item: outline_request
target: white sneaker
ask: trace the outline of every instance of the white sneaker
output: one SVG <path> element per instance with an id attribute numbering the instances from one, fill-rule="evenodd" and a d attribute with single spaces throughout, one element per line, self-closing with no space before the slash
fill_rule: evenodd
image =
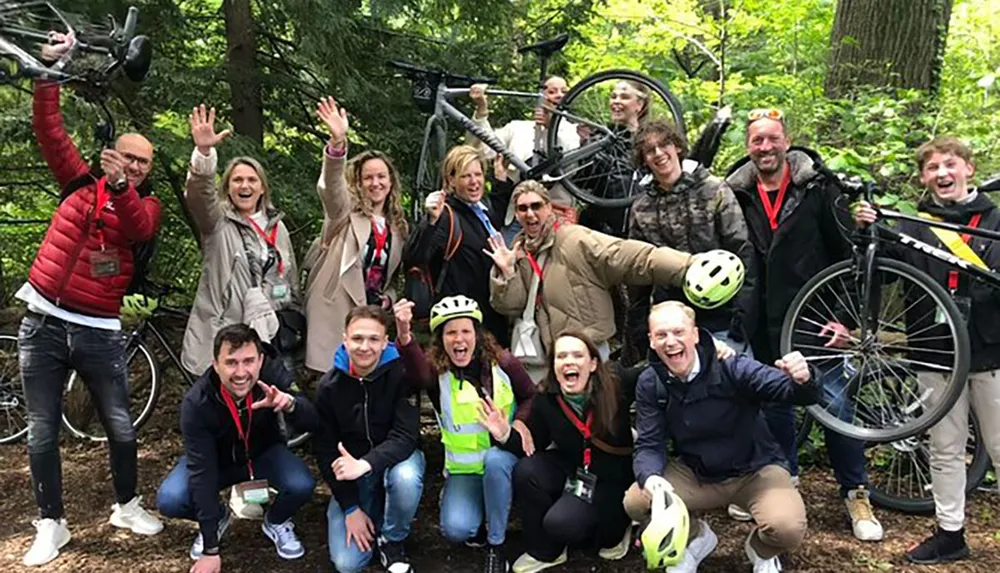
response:
<path id="1" fill-rule="evenodd" d="M 746 539 L 745 546 L 745 552 L 753 567 L 753 573 L 781 573 L 782 567 L 779 559 L 776 555 L 769 559 L 763 559 L 758 555 L 752 546 L 751 541 L 752 537 L 758 533 L 756 527 Z"/>
<path id="2" fill-rule="evenodd" d="M 39 566 L 54 560 L 59 554 L 59 550 L 70 541 L 71 537 L 65 518 L 56 519 L 47 518 L 35 520 L 31 522 L 37 531 L 33 542 L 28 552 L 24 555 L 23 562 L 24 566 Z"/>
<path id="3" fill-rule="evenodd" d="M 143 535 L 154 535 L 162 531 L 163 525 L 160 520 L 145 510 L 140 504 L 140 498 L 137 496 L 125 504 L 116 504 L 112 506 L 113 512 L 110 518 L 110 523 L 116 527 L 130 529 L 132 532 Z"/>
<path id="4" fill-rule="evenodd" d="M 623 537 L 617 545 L 606 548 L 601 548 L 598 553 L 599 557 L 606 560 L 616 561 L 625 557 L 628 552 L 632 537 L 632 527 L 630 526 L 625 529 Z"/>
<path id="5" fill-rule="evenodd" d="M 271 524 L 265 516 L 262 526 L 262 530 L 274 543 L 278 554 L 282 559 L 289 560 L 301 558 L 305 552 L 303 547 L 300 541 L 294 533 L 294 525 L 290 519 L 280 524 Z"/>
<path id="6" fill-rule="evenodd" d="M 752 514 L 745 509 L 735 504 L 728 504 L 727 512 L 732 519 L 742 522 L 749 522 L 753 520 Z"/>
<path id="7" fill-rule="evenodd" d="M 533 557 L 527 553 L 523 553 L 514 563 L 511 570 L 514 573 L 537 573 L 546 569 L 560 565 L 566 562 L 568 558 L 567 551 L 565 548 L 562 553 L 552 562 L 544 562 Z"/>
<path id="8" fill-rule="evenodd" d="M 217 539 L 220 544 L 224 535 L 232 523 L 232 514 L 227 509 L 217 524 Z M 203 535 L 199 532 L 196 537 L 189 552 L 190 559 L 197 561 L 203 555 L 204 545 Z"/>
<path id="9" fill-rule="evenodd" d="M 862 485 L 856 489 L 849 491 L 845 502 L 852 524 L 854 536 L 860 541 L 882 541 L 884 534 L 883 527 L 874 515 L 869 496 L 869 492 Z"/>
<path id="10" fill-rule="evenodd" d="M 791 476 L 791 481 L 793 486 L 797 489 L 799 488 L 800 484 L 800 477 L 797 475 L 793 476 Z"/>
<path id="11" fill-rule="evenodd" d="M 256 520 L 262 520 L 264 517 L 264 507 L 260 504 L 247 504 L 238 493 L 236 487 L 232 487 L 229 504 L 232 514 L 241 519 Z"/>
<path id="12" fill-rule="evenodd" d="M 704 520 L 697 520 L 701 530 L 696 538 L 690 540 L 684 552 L 680 563 L 666 569 L 666 573 L 696 573 L 699 565 L 707 556 L 713 552 L 718 543 L 718 539 L 716 535 Z"/>

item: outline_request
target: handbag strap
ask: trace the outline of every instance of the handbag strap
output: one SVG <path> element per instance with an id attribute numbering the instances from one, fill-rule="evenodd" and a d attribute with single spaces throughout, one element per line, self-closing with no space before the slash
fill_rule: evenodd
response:
<path id="1" fill-rule="evenodd" d="M 536 309 L 536 300 L 541 281 L 540 275 L 532 270 L 531 274 L 532 278 L 529 288 L 526 306 L 522 314 L 522 321 L 533 321 Z M 537 260 L 540 268 L 544 268 L 545 265 L 546 253 L 542 253 Z"/>

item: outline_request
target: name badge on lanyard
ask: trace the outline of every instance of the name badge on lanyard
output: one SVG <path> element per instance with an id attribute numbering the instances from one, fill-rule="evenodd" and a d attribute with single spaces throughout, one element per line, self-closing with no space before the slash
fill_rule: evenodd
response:
<path id="1" fill-rule="evenodd" d="M 246 504 L 263 504 L 269 501 L 270 494 L 267 480 L 255 480 L 249 447 L 253 411 L 252 407 L 253 401 L 251 392 L 247 394 L 245 401 L 248 411 L 248 418 L 247 427 L 244 429 L 237 405 L 224 385 L 221 389 L 221 394 L 235 424 L 240 441 L 244 447 L 244 452 L 246 457 L 249 480 L 235 485 L 236 491 Z"/>

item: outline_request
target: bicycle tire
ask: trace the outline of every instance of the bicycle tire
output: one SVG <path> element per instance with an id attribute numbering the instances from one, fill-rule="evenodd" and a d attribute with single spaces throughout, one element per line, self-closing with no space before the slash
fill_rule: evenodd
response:
<path id="1" fill-rule="evenodd" d="M 595 73 L 586 77 L 571 88 L 557 108 L 562 111 L 602 124 L 607 124 L 597 113 L 584 109 L 595 105 L 602 93 L 601 84 L 608 82 L 629 81 L 641 83 L 649 88 L 653 119 L 660 119 L 664 115 L 674 123 L 682 135 L 686 134 L 686 127 L 681 107 L 677 99 L 660 81 L 641 73 L 629 70 L 613 69 Z M 631 133 L 626 142 L 624 137 L 614 136 L 607 138 L 601 153 L 610 153 L 616 155 L 612 161 L 621 168 L 617 175 L 620 181 L 629 180 L 624 197 L 610 198 L 597 195 L 583 183 L 588 180 L 611 176 L 611 172 L 575 178 L 561 168 L 555 168 L 550 175 L 554 177 L 564 177 L 560 181 L 563 187 L 581 202 L 598 207 L 612 208 L 627 207 L 640 195 L 639 172 L 632 164 L 631 155 L 632 149 Z M 569 120 L 558 114 L 554 114 L 547 135 L 547 151 L 550 157 L 562 152 L 559 140 L 560 122 Z M 652 100 L 654 95 L 659 97 L 659 101 Z M 627 149 L 627 156 L 619 157 Z M 597 96 L 588 96 L 595 92 Z"/>
<path id="2" fill-rule="evenodd" d="M 432 115 L 425 126 L 423 139 L 414 186 L 412 211 L 415 220 L 419 221 L 424 212 L 423 200 L 428 194 L 442 190 L 442 183 L 440 175 L 440 167 L 443 162 L 447 145 L 447 134 L 444 122 Z"/>
<path id="3" fill-rule="evenodd" d="M 910 464 L 911 476 L 914 462 L 920 464 L 919 471 L 927 476 L 927 481 L 918 484 L 918 489 L 909 488 L 911 493 L 921 492 L 926 494 L 920 497 L 906 496 L 891 493 L 887 488 L 881 486 L 878 478 L 879 472 L 868 469 L 869 482 L 868 487 L 872 502 L 882 507 L 909 514 L 922 515 L 933 513 L 935 506 L 929 478 L 930 467 L 927 440 L 928 436 L 924 434 L 898 442 L 871 445 L 866 453 L 866 463 L 870 465 L 875 456 L 870 452 L 874 450 L 889 449 L 889 455 L 909 454 L 909 459 L 904 457 L 900 465 Z M 974 414 L 970 411 L 967 457 L 971 452 L 971 459 L 967 460 L 965 492 L 967 496 L 975 492 L 984 481 L 992 462 L 983 443 L 978 422 Z M 917 480 L 924 480 L 923 476 L 918 476 Z M 891 463 L 896 466 L 895 459 Z"/>
<path id="4" fill-rule="evenodd" d="M 893 418 L 889 423 L 877 428 L 858 425 L 841 420 L 818 404 L 809 406 L 809 412 L 818 423 L 843 435 L 866 442 L 891 442 L 919 434 L 940 420 L 957 400 L 965 384 L 970 358 L 968 329 L 956 305 L 945 289 L 924 272 L 906 263 L 882 257 L 875 257 L 872 269 L 872 277 L 877 273 L 895 273 L 897 282 L 885 281 L 881 284 L 893 285 L 903 278 L 923 289 L 923 296 L 929 296 L 943 322 L 935 315 L 932 325 L 943 324 L 949 329 L 954 351 L 954 362 L 947 368 L 938 365 L 941 370 L 951 372 L 951 377 L 933 404 L 923 403 L 928 391 L 916 396 L 922 401 L 915 405 L 906 403 L 902 409 L 885 409 L 875 414 L 886 414 Z M 850 291 L 859 287 L 857 279 L 859 272 L 855 260 L 846 260 L 827 267 L 807 282 L 793 300 L 786 314 L 782 329 L 780 345 L 782 354 L 797 350 L 806 350 L 808 345 L 796 346 L 793 340 L 793 333 L 807 340 L 816 340 L 818 327 L 824 318 L 814 319 L 804 311 L 810 299 L 824 287 L 832 290 L 837 301 L 834 306 L 853 303 L 839 310 L 849 312 L 860 307 Z M 894 342 L 883 342 L 875 332 L 873 340 L 860 341 L 858 349 L 841 353 L 862 361 L 855 376 L 867 376 L 867 360 L 871 359 L 875 365 L 881 358 L 874 353 L 884 348 L 899 348 Z M 902 301 L 908 305 L 896 318 L 905 318 L 904 314 L 916 304 L 908 304 L 908 290 Z M 832 283 L 839 280 L 844 292 L 842 298 Z M 839 319 L 837 312 L 832 311 L 827 303 L 819 300 L 831 312 L 830 319 Z M 823 349 L 819 357 L 830 358 L 829 349 Z M 875 410 L 854 408 L 872 415 Z M 874 392 L 879 388 L 885 396 L 885 385 L 879 385 Z M 810 307 L 810 312 L 818 312 L 818 307 Z M 895 380 L 902 387 L 906 380 Z M 919 414 L 913 418 L 914 409 L 919 409 Z M 902 361 L 917 363 L 909 358 Z M 804 351 L 808 358 L 812 351 Z M 895 336 L 890 332 L 886 336 Z"/>
<path id="5" fill-rule="evenodd" d="M 132 426 L 137 431 L 150 419 L 158 401 L 161 390 L 161 372 L 153 354 L 141 340 L 134 339 L 125 350 L 129 379 L 130 411 L 132 418 Z M 87 428 L 78 428 L 71 420 L 63 407 L 62 422 L 74 437 L 97 442 L 105 442 L 108 438 L 102 433 L 97 433 Z M 133 411 L 131 398 L 133 389 L 137 386 L 134 379 L 137 375 L 144 378 L 148 375 L 149 396 L 143 402 L 137 416 Z M 75 371 L 70 374 L 66 389 L 67 396 L 82 385 L 82 381 Z M 145 364 L 147 369 L 137 369 L 133 367 L 133 362 L 138 356 Z M 98 422 L 97 427 L 104 431 Z"/>
<path id="6" fill-rule="evenodd" d="M 23 392 L 23 387 L 20 374 L 18 350 L 18 337 L 14 335 L 0 335 L 0 444 L 16 443 L 28 433 L 27 407 Z"/>

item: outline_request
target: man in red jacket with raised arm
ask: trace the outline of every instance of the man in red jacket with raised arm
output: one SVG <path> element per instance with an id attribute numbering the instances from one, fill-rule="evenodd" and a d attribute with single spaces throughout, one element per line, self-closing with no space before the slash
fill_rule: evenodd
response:
<path id="1" fill-rule="evenodd" d="M 129 407 L 124 341 L 118 316 L 121 300 L 134 275 L 133 246 L 156 236 L 161 207 L 155 197 L 141 197 L 137 188 L 143 188 L 151 168 L 153 146 L 139 134 L 123 134 L 112 149 L 102 150 L 99 171 L 90 169 L 67 134 L 59 108 L 59 84 L 40 81 L 35 84 L 33 107 L 33 128 L 42 154 L 62 190 L 62 198 L 31 268 L 28 281 L 16 294 L 28 307 L 19 331 L 20 368 L 28 411 L 28 448 L 34 493 L 40 512 L 35 540 L 23 559 L 26 566 L 38 566 L 53 560 L 70 538 L 62 503 L 61 464 L 58 443 L 63 387 L 72 369 L 85 381 L 108 437 L 112 478 L 116 500 L 110 520 L 111 524 L 147 536 L 162 530 L 161 522 L 141 508 L 137 494 L 137 447 Z M 75 38 L 53 33 L 53 44 L 42 48 L 43 60 L 57 60 L 71 48 Z"/>

